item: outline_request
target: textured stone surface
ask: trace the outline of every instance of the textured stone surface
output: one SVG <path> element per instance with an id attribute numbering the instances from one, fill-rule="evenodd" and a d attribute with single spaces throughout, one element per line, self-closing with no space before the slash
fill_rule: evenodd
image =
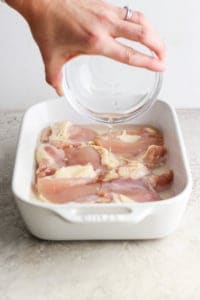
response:
<path id="1" fill-rule="evenodd" d="M 24 226 L 13 200 L 10 186 L 16 146 L 17 135 L 22 115 L 21 113 L 0 113 L 0 254 L 0 300 L 21 300 L 25 299 L 32 300 L 69 300 L 73 299 L 82 300 L 120 299 L 153 300 L 200 300 L 200 294 L 200 182 L 199 178 L 200 174 L 200 110 L 179 110 L 178 114 L 185 140 L 194 182 L 192 195 L 188 206 L 178 230 L 170 236 L 161 240 L 141 241 L 95 242 L 55 242 L 41 241 L 29 235 Z"/>

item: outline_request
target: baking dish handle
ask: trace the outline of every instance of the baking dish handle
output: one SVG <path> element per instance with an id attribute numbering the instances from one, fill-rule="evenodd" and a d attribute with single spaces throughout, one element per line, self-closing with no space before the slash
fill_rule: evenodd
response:
<path id="1" fill-rule="evenodd" d="M 144 220 L 148 216 L 152 213 L 152 207 L 144 207 L 139 205 L 134 207 L 126 206 L 115 206 L 87 207 L 72 208 L 68 209 L 64 208 L 55 208 L 51 211 L 63 220 L 67 222 L 74 223 L 120 223 L 118 222 L 125 223 L 132 223 L 136 224 Z"/>

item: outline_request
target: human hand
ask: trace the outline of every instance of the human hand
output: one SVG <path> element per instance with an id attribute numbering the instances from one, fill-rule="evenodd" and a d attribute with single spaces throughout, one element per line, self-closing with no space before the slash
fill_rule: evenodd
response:
<path id="1" fill-rule="evenodd" d="M 163 43 L 158 36 L 156 32 L 143 14 L 135 11 L 130 20 L 124 20 L 126 13 L 126 9 L 113 6 L 101 0 L 37 0 L 33 1 L 21 0 L 20 6 L 16 7 L 16 0 L 15 1 L 15 8 L 25 17 L 29 24 L 34 38 L 38 45 L 44 62 L 47 82 L 54 87 L 59 95 L 63 94 L 61 85 L 62 75 L 62 66 L 68 61 L 74 57 L 81 54 L 90 54 L 103 55 L 126 64 L 146 68 L 153 71 L 164 71 L 165 67 L 165 48 Z M 136 41 L 146 46 L 156 54 L 156 57 L 148 56 L 120 43 L 115 39 L 121 37 Z M 12 5 L 13 0 L 8 0 L 7 2 Z"/>

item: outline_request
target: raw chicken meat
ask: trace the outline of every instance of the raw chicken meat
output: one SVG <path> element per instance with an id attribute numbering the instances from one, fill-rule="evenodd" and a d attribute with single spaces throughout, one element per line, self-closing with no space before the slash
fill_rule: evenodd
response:
<path id="1" fill-rule="evenodd" d="M 101 167 L 100 155 L 99 154 L 97 150 L 90 146 L 83 146 L 85 147 L 77 148 L 72 148 L 68 147 L 64 149 L 66 157 L 65 159 L 68 166 L 69 165 L 84 165 L 90 163 L 92 164 L 95 169 L 97 169 Z"/>
<path id="2" fill-rule="evenodd" d="M 56 123 L 42 131 L 40 138 L 40 143 L 36 150 L 36 190 L 41 200 L 57 203 L 79 202 L 102 203 L 144 202 L 161 200 L 161 192 L 168 190 L 173 180 L 173 171 L 166 167 L 167 150 L 164 144 L 163 137 L 160 131 L 154 128 L 147 126 L 133 126 L 129 125 L 120 129 L 109 129 L 107 133 L 102 133 L 98 130 L 91 129 L 78 125 L 74 125 L 69 122 Z"/>
<path id="3" fill-rule="evenodd" d="M 41 134 L 40 141 L 43 143 L 49 142 L 49 137 L 52 133 L 52 131 L 50 127 L 45 128 L 43 129 Z"/>
<path id="4" fill-rule="evenodd" d="M 116 154 L 121 154 L 125 157 L 133 158 L 138 155 L 143 153 L 147 150 L 150 145 L 162 145 L 163 141 L 162 135 L 157 131 L 149 128 L 145 129 L 146 128 L 139 128 L 135 130 L 133 130 L 115 131 L 111 133 L 106 134 L 97 136 L 96 141 L 95 139 L 96 144 L 105 148 Z"/>
<path id="5" fill-rule="evenodd" d="M 36 159 L 38 166 L 37 172 L 36 172 L 39 177 L 41 177 L 51 175 L 59 168 L 65 165 L 65 154 L 63 150 L 62 149 L 58 149 L 54 146 L 49 144 L 42 144 L 37 148 L 36 155 Z"/>
<path id="6" fill-rule="evenodd" d="M 167 187 L 172 183 L 173 179 L 173 172 L 172 170 L 168 170 L 168 171 L 162 174 L 158 175 L 153 174 L 148 177 L 149 184 L 157 191 L 160 192 L 166 190 Z"/>
<path id="7" fill-rule="evenodd" d="M 100 184 L 98 183 L 88 183 L 87 180 L 76 180 L 78 179 L 72 180 L 59 179 L 45 178 L 39 178 L 38 181 L 37 185 L 38 193 L 43 198 L 51 202 L 56 203 L 64 203 L 77 200 L 84 197 L 97 194 L 99 190 Z"/>
<path id="8" fill-rule="evenodd" d="M 86 128 L 78 126 L 79 125 L 72 125 L 71 129 L 70 130 L 70 143 L 73 144 L 80 144 L 78 143 L 93 141 L 97 135 L 96 132 L 91 129 Z"/>
<path id="9" fill-rule="evenodd" d="M 153 169 L 160 166 L 165 161 L 167 152 L 166 148 L 162 145 L 150 145 L 144 155 L 143 160 L 144 163 L 148 168 Z"/>
<path id="10" fill-rule="evenodd" d="M 76 146 L 81 144 L 84 143 L 90 142 L 94 140 L 97 134 L 96 132 L 91 129 L 77 125 L 73 125 L 69 122 L 62 122 L 60 123 L 56 123 L 52 126 L 51 127 L 51 133 L 49 136 L 49 142 L 59 148 L 62 148 L 68 146 Z"/>
<path id="11" fill-rule="evenodd" d="M 151 190 L 144 180 L 140 179 L 136 180 L 130 179 L 118 179 L 107 183 L 103 183 L 101 189 L 102 196 L 103 195 L 112 192 L 125 195 L 129 197 L 135 201 L 142 202 L 160 200 L 160 195 L 156 192 Z"/>

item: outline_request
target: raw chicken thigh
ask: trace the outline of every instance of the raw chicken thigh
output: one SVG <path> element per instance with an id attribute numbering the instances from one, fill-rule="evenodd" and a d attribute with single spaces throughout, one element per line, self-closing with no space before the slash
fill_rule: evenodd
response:
<path id="1" fill-rule="evenodd" d="M 35 185 L 38 196 L 41 200 L 59 204 L 72 202 L 107 203 L 138 202 L 157 201 L 162 199 L 162 192 L 168 190 L 173 180 L 173 171 L 166 167 L 167 152 L 161 132 L 158 130 L 149 126 L 133 126 L 129 125 L 122 128 L 114 128 L 106 132 L 92 126 L 93 129 L 85 126 L 75 125 L 69 122 L 58 122 L 43 130 L 40 137 L 40 141 L 36 151 L 36 164 Z"/>

